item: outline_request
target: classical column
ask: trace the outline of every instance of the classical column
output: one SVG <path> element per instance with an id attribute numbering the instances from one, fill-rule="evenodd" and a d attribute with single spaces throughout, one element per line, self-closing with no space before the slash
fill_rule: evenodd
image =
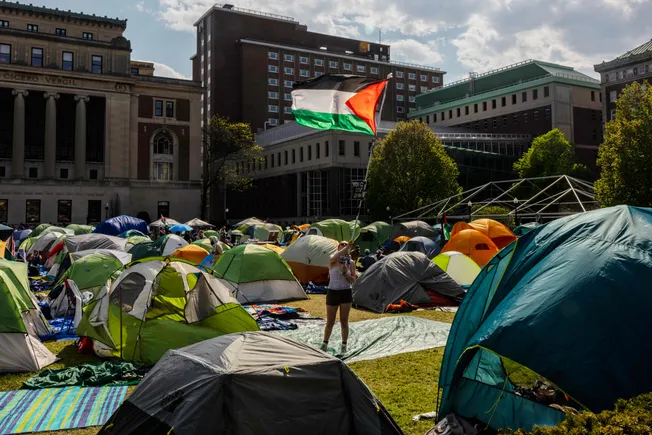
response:
<path id="1" fill-rule="evenodd" d="M 56 156 L 56 100 L 60 98 L 58 93 L 46 93 L 43 95 L 46 100 L 45 127 L 44 150 L 45 178 L 55 178 Z"/>
<path id="2" fill-rule="evenodd" d="M 75 178 L 85 178 L 86 158 L 86 104 L 89 100 L 89 96 L 79 95 L 75 95 L 74 99 L 77 101 L 76 112 L 75 135 L 75 150 L 74 154 L 75 160 Z"/>
<path id="3" fill-rule="evenodd" d="M 25 102 L 24 97 L 28 96 L 28 91 L 15 89 L 11 92 L 15 96 L 14 103 L 13 139 L 12 158 L 12 173 L 13 177 L 18 178 L 24 177 L 25 138 Z"/>

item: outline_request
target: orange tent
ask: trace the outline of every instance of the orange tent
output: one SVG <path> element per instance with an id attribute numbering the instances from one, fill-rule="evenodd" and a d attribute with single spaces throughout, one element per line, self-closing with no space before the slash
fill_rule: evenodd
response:
<path id="1" fill-rule="evenodd" d="M 467 229 L 461 231 L 450 239 L 440 252 L 443 253 L 453 251 L 460 252 L 468 256 L 475 261 L 478 265 L 482 267 L 487 264 L 492 257 L 500 250 L 493 241 L 479 231 L 472 229 Z"/>
<path id="2" fill-rule="evenodd" d="M 411 239 L 409 236 L 399 236 L 392 241 L 397 242 L 402 245 Z"/>
<path id="3" fill-rule="evenodd" d="M 518 238 L 514 234 L 508 227 L 501 223 L 491 219 L 479 219 L 471 222 L 468 225 L 474 229 L 481 232 L 492 240 L 499 249 L 504 248 Z"/>
<path id="4" fill-rule="evenodd" d="M 474 229 L 468 223 L 461 221 L 456 223 L 455 223 L 450 232 L 450 237 L 452 238 L 453 237 L 460 232 L 467 229 Z"/>
<path id="5" fill-rule="evenodd" d="M 191 261 L 195 263 L 200 263 L 209 255 L 207 251 L 201 247 L 196 245 L 191 244 L 180 248 L 175 251 L 171 254 L 171 257 L 180 258 Z"/>
<path id="6" fill-rule="evenodd" d="M 259 245 L 262 246 L 275 252 L 279 255 L 282 255 L 285 249 L 283 247 L 272 244 L 266 243 L 267 244 L 263 244 Z"/>

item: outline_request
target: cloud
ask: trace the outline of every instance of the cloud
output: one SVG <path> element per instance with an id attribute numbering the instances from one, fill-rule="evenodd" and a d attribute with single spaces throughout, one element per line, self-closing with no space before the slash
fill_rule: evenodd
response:
<path id="1" fill-rule="evenodd" d="M 165 64 L 159 62 L 153 61 L 144 60 L 143 62 L 149 62 L 153 63 L 155 68 L 154 75 L 156 76 L 172 78 L 180 79 L 191 80 L 191 77 L 184 76 L 184 75 L 178 72 L 171 67 Z"/>
<path id="2" fill-rule="evenodd" d="M 391 58 L 394 60 L 411 63 L 440 67 L 443 60 L 443 56 L 439 50 L 440 41 L 436 40 L 421 42 L 414 39 L 404 39 L 400 40 L 387 41 L 391 46 Z"/>
<path id="3" fill-rule="evenodd" d="M 145 8 L 144 7 L 144 1 L 138 1 L 135 5 L 135 9 L 139 12 L 144 12 Z"/>

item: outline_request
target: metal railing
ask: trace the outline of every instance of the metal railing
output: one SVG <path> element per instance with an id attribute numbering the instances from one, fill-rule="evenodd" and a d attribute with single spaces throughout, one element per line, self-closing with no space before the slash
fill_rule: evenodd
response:
<path id="1" fill-rule="evenodd" d="M 427 70 L 440 72 L 441 70 L 440 68 L 423 65 L 421 65 L 409 63 L 397 61 L 390 61 L 389 63 L 393 65 L 402 66 L 421 69 L 425 69 Z"/>
<path id="2" fill-rule="evenodd" d="M 221 4 L 223 5 L 216 4 L 215 7 L 221 9 L 232 10 L 245 13 L 262 16 L 294 22 L 298 22 L 294 18 L 277 14 L 259 11 L 248 9 L 246 8 L 236 7 L 230 4 Z"/>
<path id="3" fill-rule="evenodd" d="M 486 76 L 510 69 L 519 66 L 536 62 L 532 58 L 527 60 L 523 61 L 509 65 L 496 69 L 482 73 L 473 73 L 473 77 L 458 80 L 447 84 L 437 89 L 443 89 L 473 80 Z"/>

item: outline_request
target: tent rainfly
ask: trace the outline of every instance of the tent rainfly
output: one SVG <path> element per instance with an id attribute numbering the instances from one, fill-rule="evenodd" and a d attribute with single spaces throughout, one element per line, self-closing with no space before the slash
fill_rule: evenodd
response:
<path id="1" fill-rule="evenodd" d="M 198 218 L 195 218 L 185 223 L 185 225 L 187 225 L 193 228 L 215 228 L 215 226 L 209 223 Z"/>
<path id="2" fill-rule="evenodd" d="M 119 237 L 94 233 L 77 236 L 66 237 L 64 241 L 67 251 L 73 253 L 78 251 L 82 251 L 94 249 L 103 249 L 125 251 L 127 242 L 127 240 Z"/>
<path id="3" fill-rule="evenodd" d="M 283 251 L 282 257 L 290 267 L 298 280 L 305 285 L 311 282 L 319 285 L 328 283 L 329 277 L 329 266 L 331 256 L 337 252 L 338 241 L 317 235 L 307 235 L 299 238 Z"/>

